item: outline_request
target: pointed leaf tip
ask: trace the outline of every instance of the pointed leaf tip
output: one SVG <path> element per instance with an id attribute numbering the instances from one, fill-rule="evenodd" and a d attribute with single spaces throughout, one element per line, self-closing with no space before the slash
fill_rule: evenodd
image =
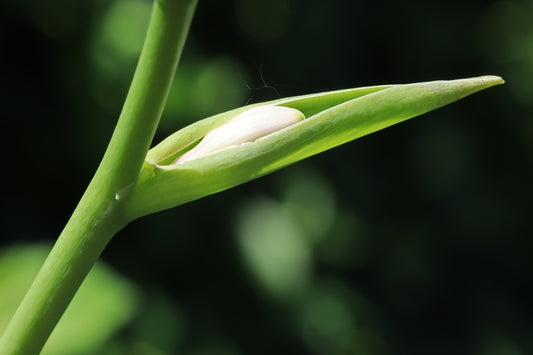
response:
<path id="1" fill-rule="evenodd" d="M 504 84 L 506 82 L 501 77 L 493 75 L 485 75 L 487 76 L 473 77 L 475 78 L 465 79 L 459 79 L 462 80 L 467 80 L 473 82 L 471 83 L 479 84 L 479 86 L 486 88 L 493 86 L 498 85 Z"/>
<path id="2" fill-rule="evenodd" d="M 490 75 L 485 76 L 479 77 L 482 79 L 493 84 L 494 85 L 498 85 L 503 84 L 505 83 L 504 79 L 498 76 Z"/>

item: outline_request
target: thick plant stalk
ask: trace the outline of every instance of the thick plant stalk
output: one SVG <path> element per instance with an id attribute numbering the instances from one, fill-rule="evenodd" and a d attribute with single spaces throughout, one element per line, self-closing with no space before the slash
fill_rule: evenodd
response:
<path id="1" fill-rule="evenodd" d="M 0 354 L 5 355 L 21 354 L 25 355 L 38 354 L 90 269 L 114 234 L 130 221 L 121 214 L 122 199 L 116 200 L 118 191 L 124 197 L 137 178 L 160 118 L 193 15 L 197 0 L 155 0 L 146 39 L 133 80 L 115 131 L 101 163 L 94 177 L 68 223 L 0 340 Z"/>

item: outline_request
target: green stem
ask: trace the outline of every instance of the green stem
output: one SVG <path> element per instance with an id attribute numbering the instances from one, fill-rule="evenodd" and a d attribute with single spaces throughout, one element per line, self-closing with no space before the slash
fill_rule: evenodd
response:
<path id="1" fill-rule="evenodd" d="M 166 101 L 183 46 L 185 42 L 196 5 L 198 0 L 157 0 L 154 5 L 146 39 L 133 80 L 118 123 L 99 170 L 112 173 L 105 175 L 106 182 L 112 189 L 113 194 L 122 188 L 135 182 L 152 140 Z"/>
<path id="2" fill-rule="evenodd" d="M 24 354 L 38 354 L 90 269 L 114 234 L 130 221 L 122 215 L 121 206 L 124 200 L 114 198 L 118 192 L 127 193 L 127 187 L 133 185 L 138 175 L 162 113 L 178 61 L 190 26 L 197 0 L 155 0 L 146 39 L 132 83 L 116 128 L 99 168 L 77 207 L 0 340 L 0 351 L 1 355 Z"/>
<path id="3" fill-rule="evenodd" d="M 19 307 L 0 341 L 0 354 L 38 354 L 44 345 L 48 337 L 92 266 L 110 239 L 126 223 L 108 202 L 101 201 L 95 204 L 80 203 L 78 207 L 65 227 L 58 240 Z"/>

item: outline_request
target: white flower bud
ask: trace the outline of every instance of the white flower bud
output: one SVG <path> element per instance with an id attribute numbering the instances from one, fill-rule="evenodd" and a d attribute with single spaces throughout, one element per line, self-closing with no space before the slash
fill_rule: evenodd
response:
<path id="1" fill-rule="evenodd" d="M 223 125 L 209 132 L 199 144 L 176 160 L 174 164 L 179 164 L 211 154 L 227 148 L 238 146 L 244 143 L 253 142 L 260 138 L 264 137 L 296 123 L 304 119 L 305 117 L 302 112 L 292 108 L 281 106 L 262 106 L 250 109 L 233 118 Z"/>

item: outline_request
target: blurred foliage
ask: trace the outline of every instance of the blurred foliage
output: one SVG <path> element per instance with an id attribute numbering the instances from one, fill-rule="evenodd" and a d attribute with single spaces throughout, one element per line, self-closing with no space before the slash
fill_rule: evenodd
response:
<path id="1" fill-rule="evenodd" d="M 84 302 L 104 302 L 129 309 L 121 319 L 93 312 L 73 338 L 85 341 L 85 353 L 112 354 L 269 354 L 281 351 L 298 354 L 429 354 L 519 355 L 533 353 L 533 319 L 531 275 L 533 172 L 533 48 L 533 0 L 369 2 L 302 0 L 287 1 L 201 0 L 156 141 L 197 119 L 251 102 L 356 86 L 459 78 L 487 74 L 501 75 L 508 83 L 396 127 L 379 132 L 238 188 L 133 222 L 116 236 L 102 258 L 127 279 L 125 295 L 117 302 L 108 282 L 95 288 Z M 51 242 L 67 220 L 101 158 L 121 108 L 135 65 L 152 2 L 145 0 L 55 0 L 50 2 L 3 0 L 0 7 L 3 83 L 1 90 L 3 114 L 4 185 L 1 248 L 3 257 L 11 252 L 13 243 Z M 16 286 L 1 287 L 0 299 L 19 299 L 30 278 L 24 268 L 36 270 L 43 256 L 31 254 L 19 267 L 1 265 L 0 273 Z M 73 318 L 86 320 L 83 312 Z"/>
<path id="2" fill-rule="evenodd" d="M 131 320 L 137 309 L 138 303 L 138 294 L 136 288 L 100 261 L 91 271 L 58 325 L 54 330 L 41 354 L 62 355 L 89 354 L 96 353 L 116 331 Z M 43 245 L 36 244 L 27 246 L 21 245 L 12 246 L 0 252 L 0 289 L 4 291 L 0 295 L 0 330 L 4 330 L 49 252 L 51 248 Z"/>

